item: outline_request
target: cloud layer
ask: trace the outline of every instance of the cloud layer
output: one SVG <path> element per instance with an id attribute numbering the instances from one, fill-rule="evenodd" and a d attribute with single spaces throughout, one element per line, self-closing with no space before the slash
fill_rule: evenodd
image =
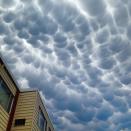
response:
<path id="1" fill-rule="evenodd" d="M 131 24 L 130 20 L 131 14 L 131 4 L 130 0 L 76 0 L 75 2 L 72 0 L 62 0 L 58 2 L 57 0 L 34 0 L 30 1 L 24 0 L 0 0 L 0 36 L 1 46 L 0 50 L 7 61 L 21 88 L 39 88 L 45 100 L 47 108 L 57 131 L 118 131 L 123 130 L 127 131 L 131 130 L 131 50 Z"/>

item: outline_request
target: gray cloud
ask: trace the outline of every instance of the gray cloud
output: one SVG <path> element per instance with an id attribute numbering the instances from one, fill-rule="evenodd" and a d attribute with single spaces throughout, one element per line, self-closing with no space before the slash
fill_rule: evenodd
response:
<path id="1" fill-rule="evenodd" d="M 111 108 L 106 105 L 106 106 L 101 107 L 99 111 L 98 111 L 96 116 L 97 118 L 98 119 L 104 121 L 108 119 L 109 119 L 110 115 L 111 117 L 113 112 Z"/>
<path id="2" fill-rule="evenodd" d="M 5 13 L 3 18 L 5 22 L 9 23 L 13 21 L 15 18 L 16 17 L 14 13 L 12 12 L 9 12 Z"/>
<path id="3" fill-rule="evenodd" d="M 84 6 L 85 11 L 86 9 L 88 13 L 89 12 L 90 15 L 93 16 L 99 16 L 103 15 L 105 11 L 105 7 L 104 2 L 105 1 L 101 0 L 99 2 L 96 0 L 89 0 L 85 1 L 87 0 L 82 0 L 82 3 L 81 1 L 83 8 Z"/>
<path id="4" fill-rule="evenodd" d="M 100 32 L 98 32 L 97 36 L 96 34 L 96 41 L 99 43 L 104 43 L 108 41 L 109 37 L 110 37 L 109 32 L 107 29 L 102 29 L 104 30 L 100 30 Z"/>
<path id="5" fill-rule="evenodd" d="M 129 22 L 128 18 L 128 14 L 127 10 L 125 6 L 118 6 L 120 7 L 116 9 L 115 14 L 115 19 L 118 26 L 127 26 L 128 24 L 128 20 Z M 122 16 L 122 17 L 121 18 L 121 16 Z"/>
<path id="6" fill-rule="evenodd" d="M 7 8 L 13 6 L 15 4 L 15 0 L 0 0 L 0 3 L 2 7 L 6 7 Z"/>
<path id="7" fill-rule="evenodd" d="M 131 35 L 131 26 L 129 22 L 131 14 L 131 2 L 128 0 L 121 0 L 111 1 L 97 0 L 67 1 L 63 0 L 59 2 L 55 0 L 43 0 L 29 1 L 22 0 L 17 3 L 16 1 L 0 0 L 0 36 L 1 46 L 0 50 L 6 59 L 8 64 L 19 83 L 22 89 L 23 87 L 31 88 L 37 88 L 41 90 L 42 95 L 45 99 L 46 105 L 57 131 L 82 131 L 86 130 L 95 131 L 119 131 L 123 129 L 127 130 L 127 131 L 131 129 L 130 125 L 131 121 L 130 116 L 130 111 L 131 103 L 130 99 L 131 71 L 131 47 L 130 43 Z"/>

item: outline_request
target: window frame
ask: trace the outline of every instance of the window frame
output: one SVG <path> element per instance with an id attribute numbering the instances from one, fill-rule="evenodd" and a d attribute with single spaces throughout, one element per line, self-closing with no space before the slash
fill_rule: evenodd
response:
<path id="1" fill-rule="evenodd" d="M 46 131 L 47 125 L 47 121 L 41 108 L 39 107 L 38 115 L 38 119 L 37 124 L 40 131 Z M 42 129 L 41 130 L 40 123 L 40 114 L 44 120 L 44 128 Z"/>
<path id="2" fill-rule="evenodd" d="M 21 126 L 25 126 L 26 122 L 26 119 L 24 118 L 22 119 L 15 119 L 15 121 L 14 126 L 17 127 Z M 20 122 L 21 122 L 21 123 L 20 124 Z"/>
<path id="3" fill-rule="evenodd" d="M 52 128 L 48 127 L 48 131 L 51 131 L 51 129 Z"/>
<path id="4" fill-rule="evenodd" d="M 9 93 L 9 98 L 7 103 L 7 107 L 4 107 L 0 102 L 1 107 L 9 114 L 10 114 L 12 107 L 14 99 L 14 95 L 13 94 L 7 85 L 3 78 L 0 76 L 0 88 L 3 88 L 6 93 Z M 2 85 L 3 85 L 3 86 L 2 87 Z"/>

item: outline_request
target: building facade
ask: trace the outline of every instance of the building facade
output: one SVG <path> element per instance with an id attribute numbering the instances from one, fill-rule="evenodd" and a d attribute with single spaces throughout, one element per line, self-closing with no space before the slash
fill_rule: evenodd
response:
<path id="1" fill-rule="evenodd" d="M 0 131 L 54 131 L 54 128 L 49 117 L 43 102 L 41 98 L 38 90 L 29 90 L 23 91 L 18 88 L 18 84 L 17 83 L 10 72 L 8 68 L 1 55 L 0 56 Z"/>

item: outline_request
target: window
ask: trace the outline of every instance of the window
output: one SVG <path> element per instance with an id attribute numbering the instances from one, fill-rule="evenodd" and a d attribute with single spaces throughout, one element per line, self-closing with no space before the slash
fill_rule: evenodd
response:
<path id="1" fill-rule="evenodd" d="M 48 131 L 51 131 L 51 128 L 49 126 Z"/>
<path id="2" fill-rule="evenodd" d="M 40 131 L 45 131 L 46 126 L 46 122 L 47 123 L 45 118 L 44 115 L 40 109 L 39 111 L 38 124 Z"/>
<path id="3" fill-rule="evenodd" d="M 0 104 L 8 113 L 10 110 L 13 98 L 13 96 L 11 92 L 8 88 L 5 83 L 0 76 Z"/>
<path id="4" fill-rule="evenodd" d="M 16 119 L 15 122 L 15 126 L 24 126 L 25 124 L 25 119 Z"/>

